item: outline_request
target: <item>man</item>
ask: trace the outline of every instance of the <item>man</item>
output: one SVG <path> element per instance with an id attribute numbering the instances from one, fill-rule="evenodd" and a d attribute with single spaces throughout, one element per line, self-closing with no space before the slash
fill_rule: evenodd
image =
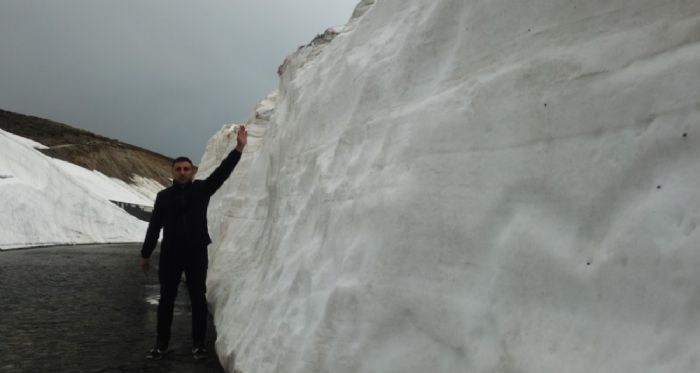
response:
<path id="1" fill-rule="evenodd" d="M 242 125 L 237 132 L 237 145 L 206 180 L 193 180 L 195 172 L 191 161 L 185 157 L 175 159 L 172 166 L 173 185 L 161 191 L 157 195 L 152 215 L 141 252 L 142 260 L 141 265 L 143 272 L 148 272 L 150 267 L 150 257 L 157 244 L 161 228 L 163 229 L 158 275 L 160 284 L 160 298 L 157 313 L 157 335 L 156 346 L 148 353 L 147 358 L 155 360 L 161 359 L 167 352 L 169 344 L 175 299 L 182 274 L 184 271 L 192 307 L 192 328 L 193 356 L 197 359 L 206 358 L 205 339 L 207 318 L 208 314 L 206 296 L 206 276 L 208 265 L 207 247 L 211 240 L 208 233 L 207 222 L 207 210 L 210 198 L 220 187 L 233 171 L 247 142 L 247 131 Z"/>

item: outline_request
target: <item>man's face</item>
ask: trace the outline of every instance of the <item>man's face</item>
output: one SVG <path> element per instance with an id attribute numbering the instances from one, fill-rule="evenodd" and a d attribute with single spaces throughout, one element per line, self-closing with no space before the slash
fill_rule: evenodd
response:
<path id="1" fill-rule="evenodd" d="M 194 171 L 192 166 L 189 162 L 185 161 L 177 162 L 173 165 L 172 171 L 173 179 L 176 183 L 180 184 L 184 184 L 188 183 L 192 181 L 194 177 Z"/>

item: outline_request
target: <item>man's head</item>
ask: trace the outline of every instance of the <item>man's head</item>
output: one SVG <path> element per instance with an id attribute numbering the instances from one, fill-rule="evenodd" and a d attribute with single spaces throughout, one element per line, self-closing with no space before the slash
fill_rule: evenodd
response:
<path id="1" fill-rule="evenodd" d="M 190 159 L 182 156 L 177 158 L 173 161 L 172 168 L 173 182 L 180 184 L 186 184 L 193 181 L 195 172 L 193 165 Z"/>

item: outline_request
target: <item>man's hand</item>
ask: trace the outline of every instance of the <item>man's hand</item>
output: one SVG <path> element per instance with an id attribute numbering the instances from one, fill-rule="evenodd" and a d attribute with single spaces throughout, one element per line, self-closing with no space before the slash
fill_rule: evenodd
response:
<path id="1" fill-rule="evenodd" d="M 141 263 L 141 269 L 142 269 L 144 273 L 147 273 L 149 271 L 150 267 L 150 259 L 148 258 L 142 258 Z"/>
<path id="2" fill-rule="evenodd" d="M 247 143 L 247 133 L 246 129 L 244 125 L 242 125 L 238 128 L 237 135 L 237 143 L 236 150 L 242 153 L 243 150 Z"/>

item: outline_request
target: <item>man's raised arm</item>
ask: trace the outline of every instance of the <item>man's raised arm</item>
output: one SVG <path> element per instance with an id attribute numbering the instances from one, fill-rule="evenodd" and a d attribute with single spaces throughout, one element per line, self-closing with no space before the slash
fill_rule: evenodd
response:
<path id="1" fill-rule="evenodd" d="M 237 132 L 237 145 L 235 149 L 231 151 L 228 155 L 212 173 L 211 175 L 204 180 L 207 189 L 210 195 L 213 195 L 227 179 L 233 171 L 241 157 L 243 150 L 247 143 L 247 132 L 245 126 L 241 125 Z"/>

